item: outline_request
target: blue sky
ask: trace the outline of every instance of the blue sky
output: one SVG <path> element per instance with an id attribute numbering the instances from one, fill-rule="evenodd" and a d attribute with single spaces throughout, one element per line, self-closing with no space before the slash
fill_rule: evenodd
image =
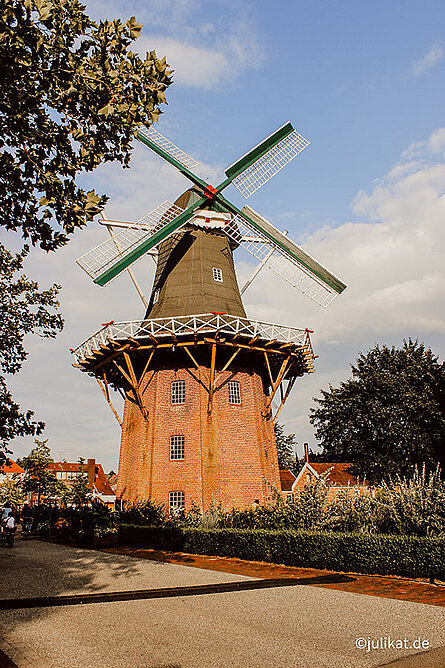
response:
<path id="1" fill-rule="evenodd" d="M 146 26 L 134 49 L 155 50 L 175 68 L 174 83 L 167 92 L 168 103 L 158 129 L 201 163 L 200 173 L 212 182 L 221 179 L 224 168 L 289 119 L 312 144 L 248 201 L 250 205 L 302 245 L 350 286 L 326 311 L 263 271 L 244 297 L 250 317 L 314 329 L 313 344 L 319 357 L 316 373 L 301 380 L 281 416 L 288 431 L 296 432 L 300 454 L 304 440 L 314 447 L 316 443 L 307 419 L 308 409 L 319 390 L 349 377 L 349 362 L 376 342 L 399 345 L 404 336 L 418 337 L 444 357 L 445 171 L 445 11 L 442 1 L 428 1 L 257 2 L 182 0 L 136 0 L 132 2 L 88 2 L 87 9 L 94 18 L 135 16 Z M 68 351 L 94 332 L 104 320 L 133 320 L 141 315 L 141 306 L 125 275 L 103 289 L 93 286 L 74 264 L 75 258 L 106 237 L 99 225 L 78 232 L 67 247 L 50 257 L 35 250 L 26 269 L 44 285 L 55 281 L 63 283 L 62 304 L 67 326 L 56 342 L 29 339 L 30 356 L 22 372 L 12 383 L 18 400 L 47 422 L 46 434 L 55 457 L 95 456 L 107 468 L 116 467 L 119 444 L 119 430 L 94 381 L 73 371 Z M 84 180 L 109 196 L 108 215 L 135 221 L 166 198 L 173 200 L 188 185 L 179 174 L 137 145 L 130 170 L 108 165 Z M 154 263 L 143 258 L 134 270 L 149 293 Z M 20 439 L 13 444 L 16 455 L 29 451 L 33 439 Z M 241 255 L 238 270 L 241 282 L 252 270 Z M 233 189 L 226 194 L 241 205 L 242 197 Z"/>

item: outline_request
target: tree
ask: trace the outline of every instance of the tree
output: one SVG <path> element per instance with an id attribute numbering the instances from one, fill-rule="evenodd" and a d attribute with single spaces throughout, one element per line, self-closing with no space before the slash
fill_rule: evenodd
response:
<path id="1" fill-rule="evenodd" d="M 24 498 L 21 479 L 16 475 L 8 477 L 3 483 L 0 483 L 0 504 L 2 505 L 8 502 L 13 508 L 22 505 Z"/>
<path id="2" fill-rule="evenodd" d="M 54 337 L 63 328 L 63 319 L 54 311 L 58 307 L 57 294 L 60 286 L 54 285 L 48 290 L 40 292 L 38 283 L 30 280 L 24 275 L 15 276 L 22 268 L 23 260 L 27 253 L 27 249 L 14 256 L 0 245 L 0 319 L 2 326 L 0 333 L 0 372 L 7 374 L 14 374 L 18 372 L 27 356 L 23 343 L 25 336 L 30 333 L 36 333 L 43 337 Z M 8 441 L 17 436 L 34 435 L 41 433 L 45 423 L 32 421 L 33 411 L 20 412 L 20 407 L 13 399 L 7 388 L 5 377 L 0 374 L 0 447 L 0 459 L 2 455 L 1 449 L 6 448 Z"/>
<path id="3" fill-rule="evenodd" d="M 35 440 L 36 445 L 31 451 L 29 455 L 21 459 L 21 465 L 24 469 L 26 473 L 23 482 L 23 489 L 26 493 L 31 492 L 37 494 L 39 505 L 42 497 L 51 497 L 57 495 L 59 488 L 59 483 L 54 472 L 50 469 L 50 465 L 54 462 L 50 454 L 50 449 L 47 445 L 47 439 L 43 441 Z"/>
<path id="4" fill-rule="evenodd" d="M 102 163 L 116 160 L 128 167 L 135 127 L 142 124 L 149 125 L 158 119 L 161 104 L 166 102 L 165 91 L 172 81 L 165 58 L 160 61 L 153 50 L 143 60 L 129 50 L 129 46 L 140 34 L 142 27 L 133 17 L 123 24 L 121 20 L 94 22 L 84 12 L 85 7 L 76 0 L 2 0 L 0 19 L 0 62 L 1 72 L 0 119 L 2 130 L 0 141 L 0 224 L 11 230 L 22 230 L 23 237 L 47 250 L 52 250 L 67 242 L 67 234 L 84 225 L 103 209 L 107 198 L 92 191 L 86 192 L 75 181 L 80 172 L 93 170 Z"/>
<path id="5" fill-rule="evenodd" d="M 288 469 L 296 474 L 300 468 L 298 461 L 295 454 L 295 450 L 297 443 L 295 436 L 295 434 L 290 434 L 286 435 L 284 432 L 284 426 L 276 422 L 274 425 L 275 438 L 276 440 L 279 469 Z"/>
<path id="6" fill-rule="evenodd" d="M 328 391 L 322 391 L 322 398 L 315 399 L 319 406 L 311 411 L 311 421 L 316 427 L 316 434 L 323 448 L 323 455 L 330 461 L 349 461 L 353 463 L 352 472 L 375 483 L 394 475 L 410 475 L 417 465 L 420 470 L 424 464 L 431 471 L 435 470 L 438 463 L 444 470 L 445 458 L 445 364 L 420 342 L 409 339 L 400 348 L 377 345 L 365 354 L 360 353 L 355 366 L 351 365 L 352 377 L 337 388 L 330 386 Z"/>
<path id="7" fill-rule="evenodd" d="M 66 243 L 70 234 L 84 225 L 103 209 L 108 198 L 93 191 L 86 192 L 77 182 L 77 177 L 106 162 L 117 161 L 128 167 L 135 129 L 139 124 L 149 125 L 158 119 L 161 104 L 166 103 L 165 91 L 171 82 L 171 73 L 165 59 L 159 60 L 153 50 L 142 60 L 128 48 L 140 34 L 142 26 L 133 17 L 124 23 L 119 20 L 95 22 L 89 18 L 78 0 L 2 0 L 0 11 L 0 119 L 2 130 L 0 140 L 0 225 L 9 230 L 19 231 L 24 239 L 47 250 L 54 250 Z M 38 284 L 22 277 L 13 284 L 12 274 L 20 269 L 28 248 L 14 258 L 0 243 L 0 318 L 7 317 L 7 327 L 3 327 L 0 343 L 0 371 L 16 374 L 26 356 L 22 343 L 26 333 L 37 332 L 44 336 L 55 336 L 62 326 L 62 319 L 51 310 L 57 307 L 57 285 L 39 293 Z M 0 376 L 0 454 L 10 439 L 18 436 L 40 434 L 45 423 L 33 421 L 33 411 L 22 412 L 10 393 L 4 376 Z M 7 346 L 12 339 L 13 344 L 10 355 Z"/>
<path id="8" fill-rule="evenodd" d="M 85 472 L 76 477 L 75 481 L 71 486 L 71 491 L 70 500 L 77 506 L 83 506 L 88 504 L 92 498 L 92 491 L 89 486 L 88 481 L 88 476 Z M 78 462 L 83 470 L 85 469 L 85 458 L 79 458 Z"/>

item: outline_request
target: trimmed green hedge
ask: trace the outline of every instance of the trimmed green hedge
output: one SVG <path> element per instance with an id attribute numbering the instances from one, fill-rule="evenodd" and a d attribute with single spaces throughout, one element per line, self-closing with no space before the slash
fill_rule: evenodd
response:
<path id="1" fill-rule="evenodd" d="M 425 538 L 379 534 L 368 534 L 283 530 L 276 531 L 260 530 L 179 528 L 156 527 L 122 524 L 119 528 L 119 544 L 159 550 L 178 551 L 194 554 L 235 557 L 248 560 L 262 561 L 293 566 L 370 574 L 391 574 L 409 577 L 432 577 L 445 580 L 445 538 Z"/>

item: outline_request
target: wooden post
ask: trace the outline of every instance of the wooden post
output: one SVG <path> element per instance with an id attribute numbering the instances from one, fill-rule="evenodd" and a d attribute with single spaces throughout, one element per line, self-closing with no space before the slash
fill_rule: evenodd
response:
<path id="1" fill-rule="evenodd" d="M 280 405 L 275 414 L 275 415 L 273 419 L 275 423 L 291 391 L 296 380 L 297 376 L 294 376 L 289 382 L 288 386 L 285 393 L 283 397 Z"/>
<path id="2" fill-rule="evenodd" d="M 194 357 L 188 348 L 189 347 L 184 346 L 184 349 L 189 356 L 195 365 L 197 369 L 198 367 L 199 369 L 199 365 Z"/>
<path id="3" fill-rule="evenodd" d="M 275 394 L 277 390 L 279 385 L 284 378 L 285 374 L 288 370 L 290 365 L 290 359 L 286 358 L 282 364 L 276 380 L 273 385 L 271 393 L 268 398 L 266 406 L 268 410 L 269 409 Z"/>
<path id="4" fill-rule="evenodd" d="M 237 348 L 237 349 L 229 359 L 228 361 L 221 370 L 216 376 L 215 379 L 215 383 L 221 375 L 230 365 L 239 352 L 241 348 Z"/>
<path id="5" fill-rule="evenodd" d="M 207 410 L 210 414 L 212 410 L 212 406 L 214 387 L 215 371 L 216 353 L 216 342 L 212 344 L 211 359 L 210 376 L 209 387 L 208 406 Z"/>
<path id="6" fill-rule="evenodd" d="M 268 371 L 270 380 L 271 387 L 273 387 L 274 382 L 273 379 L 270 366 L 268 355 L 266 351 L 264 351 L 264 355 Z"/>
<path id="7" fill-rule="evenodd" d="M 120 426 L 121 428 L 122 426 L 122 422 L 120 418 L 111 401 L 108 390 L 108 387 L 105 380 L 105 389 L 99 378 L 95 377 L 98 383 L 101 390 L 105 397 L 107 402 Z"/>

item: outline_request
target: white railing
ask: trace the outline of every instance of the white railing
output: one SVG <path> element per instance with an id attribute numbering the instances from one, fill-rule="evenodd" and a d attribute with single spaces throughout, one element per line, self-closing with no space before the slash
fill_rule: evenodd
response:
<path id="1" fill-rule="evenodd" d="M 211 314 L 204 314 L 122 322 L 110 322 L 72 351 L 77 364 L 98 350 L 101 344 L 105 346 L 112 340 L 123 341 L 129 338 L 157 340 L 166 337 L 179 337 L 197 334 L 213 334 L 220 333 L 236 335 L 253 338 L 258 336 L 258 340 L 275 340 L 280 343 L 290 343 L 311 348 L 309 330 L 278 325 L 272 323 L 256 321 L 245 318 L 228 315 Z"/>

